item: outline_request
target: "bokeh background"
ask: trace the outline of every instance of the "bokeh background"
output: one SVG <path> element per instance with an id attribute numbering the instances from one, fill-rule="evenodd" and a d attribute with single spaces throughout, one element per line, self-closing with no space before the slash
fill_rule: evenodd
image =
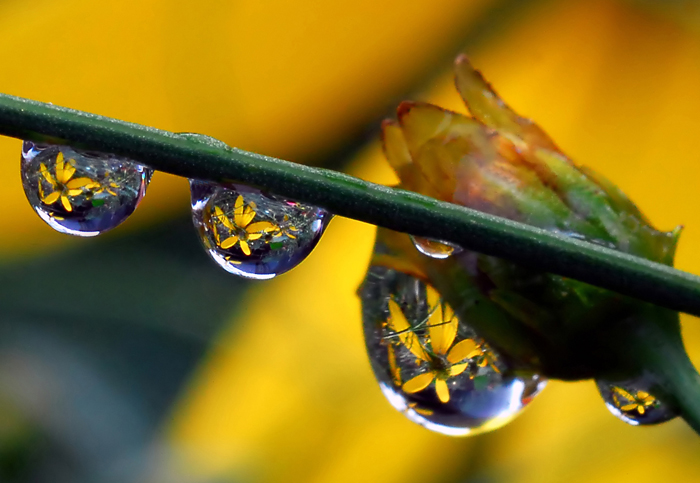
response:
<path id="1" fill-rule="evenodd" d="M 123 226 L 96 239 L 75 239 L 54 233 L 33 212 L 24 198 L 18 173 L 21 142 L 0 137 L 0 381 L 0 482 L 351 482 L 540 482 L 699 481 L 700 439 L 680 421 L 649 428 L 630 428 L 607 413 L 592 382 L 552 383 L 519 418 L 500 431 L 460 440 L 430 433 L 394 411 L 379 392 L 364 352 L 357 290 L 372 250 L 373 226 L 337 218 L 311 257 L 297 269 L 268 283 L 238 281 L 217 268 L 200 247 L 189 218 L 187 181 L 158 172 L 141 207 Z M 573 159 L 603 172 L 633 198 L 660 229 L 685 224 L 676 266 L 700 274 L 700 211 L 697 200 L 700 163 L 700 6 L 693 1 L 359 0 L 227 0 L 0 0 L 0 91 L 166 129 L 209 134 L 235 146 L 304 163 L 323 164 L 376 182 L 395 183 L 376 142 L 378 123 L 404 98 L 427 100 L 464 112 L 451 82 L 451 58 L 464 50 L 510 104 L 542 125 Z M 700 363 L 700 322 L 687 316 L 683 321 L 689 352 Z"/>

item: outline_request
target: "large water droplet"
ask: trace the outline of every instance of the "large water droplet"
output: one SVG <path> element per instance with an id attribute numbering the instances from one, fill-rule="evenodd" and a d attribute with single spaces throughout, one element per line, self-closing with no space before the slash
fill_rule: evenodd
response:
<path id="1" fill-rule="evenodd" d="M 423 254 L 436 259 L 445 259 L 451 256 L 459 253 L 463 251 L 463 249 L 457 245 L 447 242 L 424 237 L 410 236 L 417 250 Z"/>
<path id="2" fill-rule="evenodd" d="M 21 172 L 25 193 L 31 205 L 41 218 L 54 229 L 62 233 L 86 237 L 98 235 L 120 224 L 134 211 L 145 194 L 152 175 L 152 170 L 127 159 L 108 154 L 83 151 L 67 146 L 41 144 L 25 141 L 22 150 Z"/>
<path id="3" fill-rule="evenodd" d="M 609 411 L 624 422 L 633 425 L 647 425 L 660 423 L 672 419 L 678 415 L 674 409 L 654 396 L 651 391 L 653 383 L 651 378 L 642 376 L 637 378 L 618 382 L 596 381 L 598 389 Z"/>
<path id="4" fill-rule="evenodd" d="M 259 190 L 239 185 L 223 185 L 197 180 L 190 180 L 194 224 L 209 255 L 228 272 L 250 279 L 270 279 L 295 267 L 307 257 L 319 240 L 333 215 L 319 208 L 265 194 Z"/>
<path id="5" fill-rule="evenodd" d="M 371 364 L 383 392 L 391 404 L 413 421 L 439 433 L 458 436 L 491 430 L 506 424 L 541 391 L 547 381 L 536 375 L 516 375 L 505 360 L 465 323 L 459 319 L 433 288 L 412 276 L 382 267 L 371 267 L 361 291 L 365 340 Z"/>

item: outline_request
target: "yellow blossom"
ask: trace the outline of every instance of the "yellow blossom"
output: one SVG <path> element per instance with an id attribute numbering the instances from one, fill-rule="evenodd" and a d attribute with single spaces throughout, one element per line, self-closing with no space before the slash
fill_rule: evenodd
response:
<path id="1" fill-rule="evenodd" d="M 229 236 L 222 241 L 215 224 L 212 224 L 214 235 L 217 242 L 222 249 L 229 249 L 239 244 L 242 252 L 247 256 L 251 255 L 250 247 L 248 242 L 260 239 L 264 234 L 272 232 L 279 228 L 274 224 L 266 221 L 251 223 L 256 215 L 254 204 L 245 205 L 243 197 L 239 195 L 234 204 L 234 216 L 231 220 L 218 205 L 214 207 L 214 218 L 220 222 L 229 232 Z"/>
<path id="2" fill-rule="evenodd" d="M 631 412 L 635 411 L 640 415 L 644 415 L 648 408 L 654 406 L 656 402 L 656 399 L 648 393 L 640 390 L 633 394 L 617 386 L 613 388 L 613 399 L 617 407 L 621 410 L 627 412 Z"/>
<path id="3" fill-rule="evenodd" d="M 403 345 L 420 360 L 429 364 L 429 370 L 414 377 L 403 384 L 402 389 L 407 393 L 415 393 L 427 388 L 434 380 L 436 393 L 440 401 L 444 403 L 449 401 L 450 397 L 447 380 L 460 374 L 468 367 L 468 362 L 462 362 L 472 356 L 478 344 L 472 339 L 465 339 L 453 345 L 458 330 L 458 320 L 450 308 L 441 304 L 437 304 L 428 319 L 428 326 L 430 345 L 430 350 L 424 345 L 407 320 L 400 307 L 394 300 L 389 300 L 390 317 L 389 326 L 395 331 Z"/>
<path id="4" fill-rule="evenodd" d="M 47 167 L 44 163 L 40 163 L 40 172 L 44 179 L 50 184 L 53 189 L 49 194 L 45 194 L 40 179 L 39 184 L 39 192 L 41 200 L 45 205 L 50 205 L 60 200 L 63 208 L 70 213 L 73 209 L 69 199 L 82 194 L 84 189 L 95 184 L 95 181 L 87 177 L 71 179 L 77 170 L 71 162 L 73 160 L 64 161 L 64 156 L 62 152 L 59 152 L 56 162 L 54 176 L 50 173 Z"/>

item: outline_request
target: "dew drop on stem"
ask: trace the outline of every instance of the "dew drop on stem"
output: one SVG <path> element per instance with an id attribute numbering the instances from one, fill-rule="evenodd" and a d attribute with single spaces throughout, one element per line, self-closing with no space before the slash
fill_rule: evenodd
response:
<path id="1" fill-rule="evenodd" d="M 453 255 L 458 254 L 464 250 L 457 245 L 445 241 L 441 241 L 429 238 L 415 236 L 411 236 L 411 240 L 418 251 L 424 255 L 437 259 L 445 259 Z"/>
<path id="2" fill-rule="evenodd" d="M 25 141 L 22 148 L 21 173 L 24 190 L 29 202 L 42 220 L 61 233 L 85 237 L 95 236 L 119 225 L 135 210 L 145 193 L 153 173 L 151 169 L 125 158 L 110 154 L 85 151 L 68 146 L 35 143 L 30 141 Z"/>
<path id="3" fill-rule="evenodd" d="M 613 382 L 602 380 L 596 380 L 598 389 L 609 411 L 619 419 L 631 425 L 650 425 L 665 422 L 679 415 L 673 408 L 656 397 L 653 390 L 653 378 L 645 376 L 641 376 L 633 379 Z"/>
<path id="4" fill-rule="evenodd" d="M 535 374 L 516 374 L 508 362 L 466 323 L 460 320 L 435 289 L 414 277 L 389 268 L 374 266 L 369 271 L 360 291 L 363 309 L 363 323 L 366 346 L 371 364 L 382 391 L 391 404 L 413 421 L 429 429 L 443 434 L 459 436 L 479 433 L 500 427 L 517 415 L 545 386 L 547 380 Z"/>
<path id="5" fill-rule="evenodd" d="M 323 209 L 281 198 L 246 186 L 231 184 L 224 185 L 198 180 L 190 180 L 193 221 L 204 247 L 212 259 L 228 272 L 250 279 L 270 279 L 297 266 L 309 255 L 320 239 L 332 216 Z"/>

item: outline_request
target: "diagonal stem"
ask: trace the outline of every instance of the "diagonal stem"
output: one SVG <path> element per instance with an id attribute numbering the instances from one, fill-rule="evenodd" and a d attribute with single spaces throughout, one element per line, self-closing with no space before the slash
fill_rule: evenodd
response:
<path id="1" fill-rule="evenodd" d="M 29 140 L 68 144 L 80 148 L 122 155 L 146 164 L 155 169 L 184 177 L 241 183 L 259 187 L 282 196 L 322 207 L 336 214 L 411 234 L 453 242 L 465 248 L 509 260 L 524 266 L 576 279 L 671 309 L 700 316 L 700 277 L 640 258 L 456 205 L 443 202 L 418 194 L 371 183 L 331 170 L 309 167 L 237 149 L 199 142 L 173 133 L 43 103 L 0 94 L 0 134 Z"/>

